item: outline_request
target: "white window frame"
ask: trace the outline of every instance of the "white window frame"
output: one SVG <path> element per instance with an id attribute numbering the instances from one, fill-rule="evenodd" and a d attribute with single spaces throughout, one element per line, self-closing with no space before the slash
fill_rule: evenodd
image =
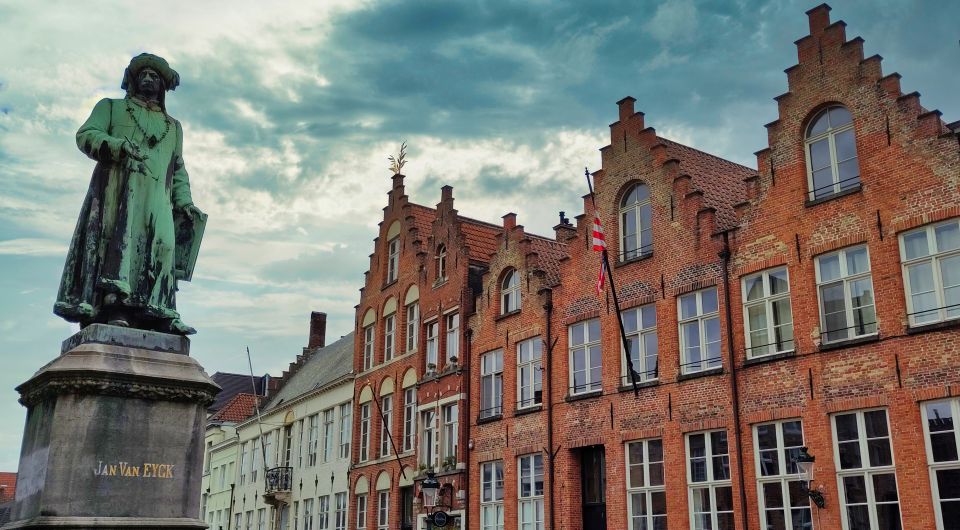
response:
<path id="1" fill-rule="evenodd" d="M 303 500 L 304 508 L 303 518 L 304 520 L 304 530 L 313 530 L 314 514 L 313 509 L 314 503 L 314 499 L 308 499 Z"/>
<path id="2" fill-rule="evenodd" d="M 307 457 L 307 467 L 313 466 L 317 464 L 318 458 L 319 422 L 319 413 L 308 416 L 307 418 L 308 424 L 308 434 Z"/>
<path id="3" fill-rule="evenodd" d="M 445 245 L 442 244 L 437 247 L 437 266 L 436 270 L 437 276 L 437 281 L 440 282 L 446 279 L 447 275 L 447 269 L 446 265 L 447 251 Z"/>
<path id="4" fill-rule="evenodd" d="M 392 434 L 393 412 L 393 408 L 392 403 L 393 399 L 391 395 L 381 396 L 381 413 L 383 418 L 380 424 L 381 429 L 380 433 L 379 456 L 388 456 L 392 453 L 391 438 Z"/>
<path id="5" fill-rule="evenodd" d="M 317 510 L 318 522 L 317 526 L 319 530 L 329 530 L 330 523 L 329 516 L 329 510 L 330 506 L 329 499 L 329 495 L 322 495 L 318 497 Z"/>
<path id="6" fill-rule="evenodd" d="M 335 494 L 335 520 L 334 522 L 335 530 L 346 530 L 348 518 L 348 513 L 347 492 L 339 492 Z"/>
<path id="7" fill-rule="evenodd" d="M 624 457 L 626 471 L 625 475 L 627 516 L 629 530 L 651 530 L 657 527 L 655 523 L 657 519 L 662 517 L 664 527 L 667 527 L 668 516 L 666 511 L 662 514 L 653 514 L 653 495 L 662 493 L 664 497 L 664 509 L 666 509 L 666 490 L 665 486 L 666 472 L 664 465 L 663 439 L 656 438 L 652 439 L 636 440 L 625 443 L 624 452 Z M 642 496 L 644 503 L 647 508 L 647 514 L 633 514 L 633 496 Z M 642 462 L 632 463 L 630 447 L 640 443 L 643 458 Z M 631 481 L 631 467 L 640 467 L 642 471 L 642 485 L 633 485 Z M 660 460 L 651 460 L 650 443 L 660 443 Z M 660 484 L 651 484 L 654 474 L 651 474 L 651 465 L 660 465 Z M 642 525 L 634 525 L 634 517 L 641 517 Z"/>
<path id="8" fill-rule="evenodd" d="M 438 347 L 439 321 L 433 321 L 426 324 L 426 363 L 428 370 L 431 363 L 436 370 L 438 359 Z"/>
<path id="9" fill-rule="evenodd" d="M 332 460 L 333 443 L 335 435 L 335 412 L 334 408 L 330 408 L 323 411 L 323 461 L 328 462 Z"/>
<path id="10" fill-rule="evenodd" d="M 690 374 L 722 367 L 722 329 L 719 312 L 720 302 L 717 286 L 707 288 L 677 296 L 678 333 L 681 353 L 681 374 Z M 690 360 L 689 349 L 693 346 L 687 345 L 683 326 L 694 323 L 698 326 L 699 347 L 700 357 L 699 361 Z M 683 300 L 692 296 L 696 299 L 696 313 L 692 316 L 683 319 L 682 306 Z M 703 294 L 712 290 L 717 301 L 717 306 L 715 310 L 707 313 L 704 312 L 703 303 Z M 712 320 L 717 320 L 717 341 L 708 341 L 706 323 Z M 709 357 L 708 347 L 712 344 L 717 344 L 717 356 Z"/>
<path id="11" fill-rule="evenodd" d="M 457 403 L 452 403 L 441 406 L 441 418 L 442 424 L 441 435 L 442 439 L 441 454 L 441 465 L 452 457 L 455 464 L 458 458 L 459 434 L 459 409 Z"/>
<path id="12" fill-rule="evenodd" d="M 521 310 L 521 289 L 519 272 L 515 269 L 511 269 L 504 277 L 501 284 L 500 309 L 501 314 L 505 314 Z"/>
<path id="13" fill-rule="evenodd" d="M 261 444 L 263 440 L 259 437 L 253 439 L 253 457 L 251 460 L 251 483 L 255 483 L 258 479 L 259 470 L 263 467 L 263 452 Z"/>
<path id="14" fill-rule="evenodd" d="M 389 284 L 397 280 L 398 274 L 400 243 L 399 236 L 396 236 L 388 242 L 388 256 L 387 279 L 386 283 Z"/>
<path id="15" fill-rule="evenodd" d="M 421 464 L 436 471 L 439 466 L 439 439 L 438 418 L 439 414 L 436 409 L 432 408 L 420 412 L 422 416 L 420 423 L 420 449 L 417 454 Z"/>
<path id="16" fill-rule="evenodd" d="M 452 362 L 452 357 L 459 357 L 459 334 L 460 316 L 458 311 L 445 316 L 446 339 L 445 343 L 446 353 L 446 362 Z"/>
<path id="17" fill-rule="evenodd" d="M 921 404 L 923 431 L 933 499 L 935 510 L 937 530 L 947 530 L 942 512 L 942 503 L 946 501 L 940 498 L 940 491 L 937 473 L 941 471 L 956 471 L 960 474 L 960 398 L 953 398 L 928 401 Z M 937 404 L 949 406 L 952 416 L 952 431 L 954 442 L 958 457 L 952 460 L 935 461 L 933 454 L 928 406 Z M 945 429 L 937 432 L 939 436 L 945 436 L 951 431 Z M 950 499 L 945 502 L 951 502 L 960 505 L 960 499 Z"/>
<path id="18" fill-rule="evenodd" d="M 405 314 L 407 323 L 406 330 L 406 352 L 408 353 L 417 351 L 419 330 L 419 306 L 418 302 L 414 302 L 407 305 Z"/>
<path id="19" fill-rule="evenodd" d="M 633 331 L 625 327 L 627 339 L 631 341 L 631 356 L 634 370 L 637 374 L 637 383 L 644 383 L 659 380 L 659 346 L 658 342 L 656 308 L 654 303 L 624 310 L 622 314 L 635 313 L 637 326 Z M 626 360 L 622 339 L 620 343 L 621 357 L 621 385 L 625 386 L 632 384 Z M 652 338 L 656 351 L 651 355 L 647 347 L 647 339 Z M 653 316 L 653 322 L 649 323 L 644 316 L 645 311 Z M 633 345 L 640 346 L 634 351 Z M 650 366 L 652 360 L 653 367 Z"/>
<path id="20" fill-rule="evenodd" d="M 503 411 L 503 351 L 499 349 L 484 353 L 481 357 L 480 362 L 481 372 L 480 376 L 481 388 L 479 418 L 484 419 L 502 415 Z M 489 407 L 484 407 L 489 404 Z"/>
<path id="21" fill-rule="evenodd" d="M 721 454 L 713 454 L 712 437 L 714 433 L 727 433 L 724 429 L 693 432 L 685 435 L 686 463 L 686 469 L 688 488 L 688 503 L 689 519 L 691 528 L 698 528 L 696 520 L 697 515 L 709 513 L 711 520 L 711 528 L 720 528 L 718 517 L 720 513 L 731 513 L 730 517 L 735 520 L 735 510 L 733 505 L 732 476 L 732 471 L 730 467 L 730 443 L 729 436 L 727 436 L 727 453 Z M 710 512 L 695 512 L 694 490 L 707 488 L 709 492 Z M 731 492 L 731 507 L 730 511 L 719 512 L 717 504 L 717 490 L 721 488 L 729 488 Z M 691 469 L 693 458 L 705 459 L 706 480 L 694 482 Z M 705 457 L 692 457 L 690 443 L 691 436 L 704 435 Z M 727 479 L 716 478 L 714 474 L 714 458 L 723 458 L 727 458 Z"/>
<path id="22" fill-rule="evenodd" d="M 517 514 L 519 530 L 544 530 L 544 524 L 544 492 L 543 453 L 533 453 L 516 457 L 518 466 L 517 477 L 518 482 L 517 491 L 518 509 Z M 530 521 L 524 520 L 524 508 L 530 504 L 534 519 Z M 528 483 L 530 495 L 523 495 L 523 486 L 525 479 Z M 538 475 L 540 479 L 541 490 L 537 493 L 536 486 Z M 540 475 L 536 473 L 536 464 L 539 459 Z"/>
<path id="23" fill-rule="evenodd" d="M 378 504 L 377 508 L 378 514 L 378 530 L 390 530 L 389 525 L 389 504 L 390 490 L 382 490 L 378 492 Z"/>
<path id="24" fill-rule="evenodd" d="M 356 517 L 356 530 L 366 530 L 367 510 L 367 494 L 358 494 L 356 497 L 357 510 Z"/>
<path id="25" fill-rule="evenodd" d="M 842 525 L 844 530 L 849 530 L 846 495 L 844 485 L 845 477 L 862 476 L 865 484 L 870 530 L 879 530 L 873 476 L 878 475 L 892 474 L 896 485 L 898 511 L 900 515 L 902 529 L 902 512 L 899 508 L 901 496 L 899 492 L 899 481 L 896 475 L 896 463 L 892 441 L 892 432 L 890 428 L 889 415 L 887 408 L 873 408 L 842 412 L 831 415 L 832 438 L 838 488 L 838 502 L 841 512 Z M 866 435 L 864 413 L 883 410 L 886 421 L 888 447 L 890 452 L 891 464 L 884 466 L 871 466 L 870 461 L 870 452 L 868 448 L 868 439 Z M 839 450 L 838 431 L 836 421 L 838 417 L 852 414 L 856 417 L 859 451 L 862 466 L 858 468 L 842 469 Z M 885 437 L 875 437 L 871 439 L 880 439 Z M 890 501 L 882 504 L 892 504 Z"/>
<path id="26" fill-rule="evenodd" d="M 861 186 L 861 173 L 859 169 L 859 152 L 854 158 L 843 161 L 857 159 L 858 175 L 855 181 L 851 178 L 849 179 L 852 184 L 844 184 L 840 182 L 839 171 L 839 162 L 836 150 L 836 136 L 848 130 L 853 130 L 854 126 L 852 113 L 847 107 L 840 105 L 833 105 L 818 113 L 810 122 L 804 134 L 804 148 L 806 163 L 806 170 L 808 182 L 808 199 L 813 200 L 827 198 L 850 189 L 855 189 Z M 833 187 L 831 193 L 817 196 L 813 176 L 814 169 L 812 165 L 811 150 L 811 145 L 825 139 L 828 141 Z M 851 122 L 835 128 L 831 125 L 823 132 L 814 136 L 810 136 L 810 128 L 822 117 L 826 117 L 830 110 L 842 106 L 851 116 Z M 857 150 L 856 134 L 854 130 L 854 150 Z"/>
<path id="27" fill-rule="evenodd" d="M 540 335 L 517 343 L 517 376 L 518 380 L 517 387 L 517 409 L 521 410 L 541 405 L 543 400 L 542 367 L 542 355 L 543 343 Z"/>
<path id="28" fill-rule="evenodd" d="M 241 485 L 245 484 L 246 480 L 248 459 L 247 458 L 248 442 L 244 442 L 240 444 L 239 465 L 240 476 L 239 479 L 239 484 Z"/>
<path id="29" fill-rule="evenodd" d="M 502 460 L 480 463 L 480 482 L 481 488 L 480 509 L 480 530 L 504 530 L 504 469 Z M 490 480 L 487 480 L 488 471 Z"/>
<path id="30" fill-rule="evenodd" d="M 804 444 L 802 420 L 797 418 L 757 424 L 753 425 L 754 453 L 755 474 L 757 482 L 759 516 L 762 528 L 768 528 L 766 500 L 764 486 L 768 484 L 777 484 L 780 488 L 783 506 L 779 508 L 783 513 L 786 528 L 793 530 L 792 523 L 793 510 L 807 510 L 810 527 L 803 527 L 794 530 L 802 530 L 813 527 L 813 515 L 809 499 L 804 495 L 804 504 L 797 506 L 791 505 L 790 483 L 799 483 L 804 486 L 795 461 L 800 449 Z M 759 429 L 763 427 L 771 427 L 775 432 L 776 447 L 772 450 L 764 448 L 763 452 L 775 452 L 777 456 L 777 473 L 768 475 L 763 475 L 763 455 L 761 454 Z M 790 423 L 800 423 L 801 441 L 800 445 L 786 447 L 783 432 L 784 425 Z M 769 510 L 779 509 L 775 507 Z"/>
<path id="31" fill-rule="evenodd" d="M 821 334 L 821 340 L 823 344 L 837 343 L 849 340 L 877 335 L 879 331 L 879 322 L 877 317 L 876 294 L 872 280 L 872 268 L 869 247 L 865 244 L 859 244 L 820 255 L 815 258 L 815 266 Z M 826 316 L 823 303 L 823 288 L 842 283 L 844 294 L 844 302 L 845 322 L 850 325 L 841 330 L 827 331 Z M 874 315 L 874 322 L 860 325 L 865 329 L 864 333 L 857 334 L 854 316 L 853 299 L 851 291 L 851 283 L 865 279 L 869 281 L 872 304 L 860 306 L 860 309 L 872 306 Z M 863 248 L 866 252 L 868 270 L 851 275 L 848 272 L 847 253 Z M 825 281 L 821 280 L 821 260 L 837 255 L 840 268 L 840 276 L 834 280 Z M 828 340 L 829 334 L 840 331 L 847 333 L 846 337 Z M 869 326 L 873 326 L 873 331 L 865 331 Z"/>
<path id="32" fill-rule="evenodd" d="M 384 318 L 384 363 L 394 358 L 395 349 L 396 325 L 396 313 L 392 313 Z"/>
<path id="33" fill-rule="evenodd" d="M 375 364 L 375 324 L 371 324 L 363 328 L 364 342 L 363 367 L 364 371 L 372 369 Z"/>
<path id="34" fill-rule="evenodd" d="M 942 261 L 960 256 L 960 247 L 954 249 L 940 250 L 936 238 L 936 232 L 938 228 L 954 225 L 960 225 L 960 219 L 955 218 L 946 221 L 931 224 L 899 234 L 900 253 L 909 320 L 911 326 L 920 326 L 949 320 L 960 319 L 960 307 L 947 304 L 945 290 L 949 288 L 960 289 L 960 285 L 944 287 Z M 933 290 L 926 292 L 935 294 L 937 309 L 929 309 L 918 312 L 914 305 L 909 269 L 913 267 L 922 266 L 929 263 L 933 284 Z M 905 238 L 921 232 L 925 233 L 927 244 L 927 254 L 919 257 L 908 259 L 906 252 Z M 918 315 L 924 316 L 931 313 L 933 318 L 921 320 Z M 950 316 L 949 311 L 954 311 L 956 315 Z"/>
<path id="35" fill-rule="evenodd" d="M 652 216 L 652 207 L 650 197 L 650 188 L 644 184 L 638 183 L 630 187 L 621 200 L 619 212 L 620 252 L 620 261 L 626 261 L 651 255 L 653 251 Z M 628 204 L 626 202 L 633 190 L 642 187 L 647 189 L 646 199 Z M 627 234 L 625 230 L 625 221 L 628 216 L 632 216 L 636 224 L 637 229 L 636 234 Z M 650 222 L 651 226 L 644 226 L 642 222 L 642 212 L 645 209 L 649 211 Z M 628 248 L 626 239 L 629 235 L 633 235 L 636 239 L 636 248 Z M 644 232 L 648 232 L 650 241 L 647 245 L 642 244 Z"/>
<path id="36" fill-rule="evenodd" d="M 779 266 L 741 277 L 741 284 L 744 330 L 747 358 L 755 358 L 791 352 L 795 350 L 795 337 L 793 332 L 792 303 L 788 268 L 784 266 Z M 763 308 L 766 324 L 764 330 L 767 334 L 767 343 L 754 345 L 752 335 L 755 330 L 751 330 L 749 310 L 759 306 Z M 773 323 L 774 303 L 786 300 L 790 313 L 788 322 L 777 325 Z M 771 283 L 770 276 L 782 272 L 786 276 L 787 291 L 771 295 Z M 754 300 L 748 300 L 748 285 L 756 278 L 760 278 L 762 291 L 761 297 Z M 780 341 L 777 337 L 777 328 L 789 328 L 791 338 Z M 771 335 L 775 336 L 771 343 L 770 339 Z"/>
<path id="37" fill-rule="evenodd" d="M 266 522 L 267 524 L 266 515 L 266 508 L 261 508 L 257 510 L 257 530 L 266 530 Z"/>
<path id="38" fill-rule="evenodd" d="M 404 416 L 403 435 L 401 451 L 405 453 L 414 450 L 416 437 L 417 411 L 417 404 L 416 387 L 410 387 L 403 390 L 404 396 Z"/>
<path id="39" fill-rule="evenodd" d="M 339 404 L 340 413 L 339 454 L 339 459 L 350 459 L 350 450 L 352 434 L 352 402 Z"/>
<path id="40" fill-rule="evenodd" d="M 292 519 L 293 523 L 292 530 L 302 530 L 299 524 L 300 520 L 300 501 L 293 501 L 292 513 L 293 511 Z M 239 520 L 235 526 L 236 530 L 240 530 Z"/>
<path id="41" fill-rule="evenodd" d="M 595 318 L 574 323 L 568 326 L 568 335 L 569 387 L 571 395 L 583 394 L 602 390 L 602 360 L 603 356 L 601 342 L 602 330 L 599 318 Z M 584 383 L 580 389 L 575 385 L 575 365 L 574 358 L 579 353 L 584 356 Z M 583 327 L 584 344 L 574 344 L 574 329 Z M 593 321 L 597 323 L 597 332 L 595 337 L 590 332 L 590 325 Z M 591 372 L 596 368 L 600 370 L 600 377 L 594 382 Z"/>
<path id="42" fill-rule="evenodd" d="M 359 441 L 360 445 L 358 451 L 358 461 L 363 462 L 369 460 L 370 454 L 370 438 L 371 416 L 371 402 L 365 402 L 360 405 L 360 415 L 359 419 L 360 429 Z"/>

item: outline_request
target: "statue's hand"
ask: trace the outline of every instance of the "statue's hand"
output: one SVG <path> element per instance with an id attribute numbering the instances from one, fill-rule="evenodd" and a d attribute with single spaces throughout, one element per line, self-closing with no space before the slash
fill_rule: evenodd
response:
<path id="1" fill-rule="evenodd" d="M 203 212 L 197 207 L 192 203 L 183 207 L 183 211 L 193 220 L 198 220 L 202 216 Z"/>
<path id="2" fill-rule="evenodd" d="M 139 161 L 143 161 L 148 158 L 147 154 L 141 153 L 138 146 L 127 141 L 125 141 L 122 145 L 123 154 L 127 157 L 134 160 Z"/>

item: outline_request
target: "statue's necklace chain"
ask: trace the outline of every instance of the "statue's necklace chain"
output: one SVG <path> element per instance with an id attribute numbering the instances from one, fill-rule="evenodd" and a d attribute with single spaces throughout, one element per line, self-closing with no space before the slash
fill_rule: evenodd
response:
<path id="1" fill-rule="evenodd" d="M 126 109 L 137 128 L 143 135 L 151 149 L 164 140 L 170 130 L 170 120 L 164 115 L 165 129 L 162 135 L 158 138 L 154 135 L 150 135 L 141 124 L 138 120 L 135 112 L 128 100 L 126 103 Z"/>

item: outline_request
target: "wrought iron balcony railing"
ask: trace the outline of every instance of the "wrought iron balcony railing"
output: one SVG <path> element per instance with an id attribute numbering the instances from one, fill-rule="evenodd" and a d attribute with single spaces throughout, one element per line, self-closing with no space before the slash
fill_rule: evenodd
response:
<path id="1" fill-rule="evenodd" d="M 265 476 L 265 493 L 272 493 L 277 492 L 290 491 L 292 486 L 292 467 L 277 467 L 267 470 Z"/>

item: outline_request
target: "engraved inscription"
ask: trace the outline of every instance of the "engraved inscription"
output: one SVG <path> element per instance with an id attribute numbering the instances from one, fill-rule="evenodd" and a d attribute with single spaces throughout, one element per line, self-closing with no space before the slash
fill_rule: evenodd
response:
<path id="1" fill-rule="evenodd" d="M 114 463 L 106 462 L 98 460 L 94 470 L 94 476 L 111 476 L 129 478 L 141 478 L 174 479 L 174 464 L 168 464 L 150 463 L 146 462 L 137 465 L 122 461 Z"/>

